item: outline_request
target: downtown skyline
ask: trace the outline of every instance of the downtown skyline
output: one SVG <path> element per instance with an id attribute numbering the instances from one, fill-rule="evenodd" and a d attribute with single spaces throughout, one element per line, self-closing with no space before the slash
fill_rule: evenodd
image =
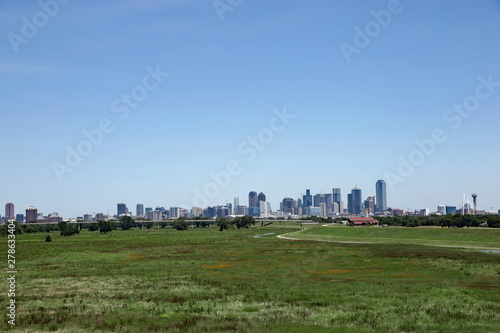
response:
<path id="1" fill-rule="evenodd" d="M 14 202 L 17 211 L 33 206 L 45 214 L 56 212 L 65 217 L 94 212 L 114 213 L 116 203 L 192 207 L 196 194 L 214 181 L 212 175 L 231 171 L 229 182 L 218 188 L 217 195 L 206 199 L 211 206 L 247 197 L 247 189 L 259 189 L 275 209 L 284 196 L 296 198 L 308 187 L 315 193 L 330 193 L 334 186 L 342 189 L 344 202 L 348 191 L 356 186 L 363 190 L 363 199 L 376 195 L 373 180 L 386 179 L 389 206 L 413 210 L 444 204 L 459 205 L 464 194 L 479 193 L 478 209 L 497 211 L 500 207 L 500 162 L 498 125 L 500 121 L 500 45 L 500 3 L 496 1 L 372 1 L 368 3 L 339 1 L 272 3 L 260 1 L 244 2 L 222 15 L 214 9 L 213 1 L 127 1 L 61 3 L 53 16 L 38 2 L 1 2 L 0 7 L 0 50 L 3 56 L 0 65 L 4 94 L 0 104 L 0 139 L 4 160 L 0 167 L 1 203 Z M 46 24 L 33 20 L 48 17 Z M 14 43 L 12 35 L 25 39 Z"/>
<path id="2" fill-rule="evenodd" d="M 338 216 L 345 214 L 363 215 L 382 214 L 388 211 L 412 213 L 425 210 L 426 214 L 438 212 L 442 214 L 441 209 L 461 209 L 464 203 L 462 195 L 461 201 L 455 203 L 449 202 L 440 202 L 431 207 L 420 207 L 413 209 L 409 209 L 392 205 L 387 200 L 386 184 L 384 180 L 378 180 L 374 185 L 376 194 L 363 194 L 363 189 L 356 186 L 349 191 L 344 191 L 340 188 L 332 188 L 330 193 L 316 192 L 307 189 L 297 197 L 285 196 L 276 203 L 269 202 L 265 193 L 261 192 L 251 191 L 243 198 L 236 196 L 229 200 L 214 205 L 202 206 L 177 206 L 163 203 L 157 204 L 146 204 L 139 202 L 133 204 L 121 202 L 115 204 L 115 208 L 109 208 L 104 211 L 93 210 L 81 211 L 75 215 L 64 215 L 56 210 L 44 211 L 32 206 L 26 208 L 26 212 L 30 210 L 37 210 L 39 214 L 52 215 L 66 219 L 72 219 L 88 215 L 94 217 L 98 214 L 104 214 L 101 216 L 117 216 L 125 215 L 145 217 L 148 210 L 153 211 L 160 209 L 165 210 L 178 209 L 192 213 L 192 208 L 198 211 L 213 207 L 229 207 L 228 215 L 240 215 L 235 209 L 239 206 L 246 209 L 241 215 L 247 214 L 252 216 L 259 217 L 259 206 L 261 201 L 269 205 L 265 209 L 273 212 L 282 211 L 287 217 L 287 213 L 297 216 L 298 212 L 287 211 L 282 205 L 287 200 L 292 200 L 295 207 L 311 207 L 318 208 L 322 205 L 317 203 L 327 201 L 325 211 L 316 210 L 310 211 L 305 209 L 300 211 L 302 216 L 316 215 L 325 217 L 332 213 Z M 24 208 L 20 214 L 19 208 L 15 209 L 14 203 L 6 203 L 5 208 L 5 214 L 11 214 L 11 218 L 24 214 Z M 476 210 L 500 215 L 500 208 L 485 209 L 479 204 Z M 469 209 L 473 208 L 472 204 L 477 194 L 466 195 L 470 202 Z M 481 202 L 481 197 L 477 202 Z M 257 208 L 255 211 L 252 207 Z M 376 199 L 382 197 L 383 199 Z"/>

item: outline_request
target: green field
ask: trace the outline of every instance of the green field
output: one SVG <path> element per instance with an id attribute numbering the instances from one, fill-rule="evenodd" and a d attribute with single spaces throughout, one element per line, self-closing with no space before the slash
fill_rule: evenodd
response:
<path id="1" fill-rule="evenodd" d="M 57 331 L 67 332 L 371 332 L 500 332 L 500 255 L 468 250 L 407 244 L 351 244 L 278 239 L 276 235 L 299 231 L 297 224 L 276 223 L 268 226 L 220 232 L 215 228 L 178 231 L 170 229 L 114 231 L 108 234 L 85 231 L 68 239 L 52 232 L 52 242 L 46 243 L 44 234 L 25 234 L 17 236 L 18 294 L 18 326 L 12 331 L 27 332 Z M 343 232 L 345 237 L 366 238 L 368 228 L 340 228 L 314 227 L 297 235 L 309 236 L 328 231 Z M 389 232 L 392 239 L 419 239 L 429 229 L 419 228 L 377 228 Z M 452 243 L 467 235 L 469 241 L 471 229 L 434 229 L 440 232 L 439 237 Z M 495 243 L 498 233 L 484 234 L 476 233 L 473 238 L 479 243 Z M 5 331 L 11 329 L 4 316 L 0 330 Z M 6 293 L 1 293 L 2 309 L 6 308 Z"/>
<path id="2" fill-rule="evenodd" d="M 306 240 L 314 240 L 340 242 L 354 242 L 387 243 L 412 244 L 439 246 L 449 246 L 479 248 L 485 248 L 500 249 L 500 229 L 484 228 L 452 228 L 430 227 L 409 228 L 401 227 L 347 227 L 336 225 L 329 225 L 328 227 L 322 226 L 313 227 L 306 230 L 289 234 L 283 236 L 287 237 Z"/>

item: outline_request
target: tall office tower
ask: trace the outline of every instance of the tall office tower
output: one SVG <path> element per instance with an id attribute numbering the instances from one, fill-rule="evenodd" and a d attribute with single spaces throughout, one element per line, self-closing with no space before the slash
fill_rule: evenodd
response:
<path id="1" fill-rule="evenodd" d="M 271 213 L 271 207 L 269 202 L 265 201 L 259 201 L 259 205 L 260 215 L 261 218 L 266 218 L 270 217 Z"/>
<path id="2" fill-rule="evenodd" d="M 127 213 L 127 208 L 125 204 L 123 203 L 118 203 L 117 206 L 117 216 L 120 217 L 122 215 L 126 215 Z"/>
<path id="3" fill-rule="evenodd" d="M 266 201 L 266 197 L 264 193 L 262 192 L 260 193 L 259 193 L 258 197 L 258 201 Z"/>
<path id="4" fill-rule="evenodd" d="M 320 217 L 326 217 L 327 214 L 326 209 L 326 204 L 322 202 L 322 203 L 319 204 L 320 212 Z"/>
<path id="5" fill-rule="evenodd" d="M 378 213 L 382 213 L 386 211 L 387 209 L 387 201 L 386 186 L 386 182 L 383 180 L 378 180 L 376 183 L 376 212 Z"/>
<path id="6" fill-rule="evenodd" d="M 26 209 L 26 221 L 27 223 L 33 221 L 35 221 L 36 222 L 38 217 L 38 213 L 36 208 L 32 206 L 31 206 Z"/>
<path id="7" fill-rule="evenodd" d="M 305 198 L 303 204 L 304 207 L 311 207 L 312 205 L 312 197 L 310 191 L 310 189 L 306 189 L 306 193 Z"/>
<path id="8" fill-rule="evenodd" d="M 104 213 L 97 213 L 95 217 L 95 220 L 98 221 L 104 221 L 105 219 Z"/>
<path id="9" fill-rule="evenodd" d="M 236 210 L 239 205 L 240 207 L 239 197 L 234 197 L 234 207 L 233 207 L 236 215 Z"/>
<path id="10" fill-rule="evenodd" d="M 361 198 L 361 189 L 360 189 L 356 187 L 351 190 L 351 195 L 347 197 L 351 200 L 349 200 L 348 204 L 350 208 L 349 213 L 352 214 L 359 215 L 363 211 L 362 206 L 363 206 L 363 202 Z"/>
<path id="11" fill-rule="evenodd" d="M 294 200 L 291 198 L 284 198 L 282 202 L 282 211 L 286 214 L 294 214 L 294 210 L 293 206 L 294 204 Z"/>
<path id="12" fill-rule="evenodd" d="M 302 208 L 303 206 L 302 201 L 300 198 L 297 200 L 297 204 L 298 208 Z"/>
<path id="13" fill-rule="evenodd" d="M 84 214 L 83 219 L 83 221 L 88 222 L 92 221 L 92 214 Z"/>
<path id="14" fill-rule="evenodd" d="M 353 214 L 353 205 L 352 194 L 350 193 L 349 192 L 347 196 L 348 200 L 348 212 L 349 214 Z"/>
<path id="15" fill-rule="evenodd" d="M 332 199 L 334 203 L 338 203 L 340 207 L 341 197 L 341 189 L 339 188 L 333 188 L 333 194 Z"/>
<path id="16" fill-rule="evenodd" d="M 249 208 L 254 207 L 258 207 L 258 196 L 256 192 L 253 191 L 249 193 Z"/>
<path id="17" fill-rule="evenodd" d="M 16 221 L 20 223 L 23 223 L 24 221 L 24 215 L 22 214 L 16 214 Z"/>
<path id="18" fill-rule="evenodd" d="M 9 220 L 10 220 L 15 218 L 14 209 L 14 204 L 12 203 L 7 203 L 5 206 L 5 218 Z"/>
<path id="19" fill-rule="evenodd" d="M 253 191 L 249 193 L 249 214 L 252 216 L 256 217 L 260 216 L 258 198 L 258 196 L 256 192 Z"/>
<path id="20" fill-rule="evenodd" d="M 144 217 L 144 205 L 142 204 L 137 204 L 136 207 L 136 216 L 139 217 Z"/>
<path id="21" fill-rule="evenodd" d="M 441 215 L 446 215 L 445 208 L 445 206 L 443 205 L 438 205 L 437 208 L 437 213 Z"/>

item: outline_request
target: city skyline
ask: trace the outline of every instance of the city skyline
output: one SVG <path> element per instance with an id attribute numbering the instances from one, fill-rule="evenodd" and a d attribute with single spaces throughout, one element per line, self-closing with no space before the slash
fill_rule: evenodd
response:
<path id="1" fill-rule="evenodd" d="M 307 187 L 318 193 L 330 193 L 332 185 L 342 189 L 346 206 L 346 196 L 356 183 L 363 191 L 363 200 L 376 194 L 372 180 L 385 179 L 390 205 L 410 210 L 460 204 L 463 194 L 479 193 L 478 209 L 499 210 L 500 160 L 498 153 L 500 110 L 500 44 L 500 3 L 496 1 L 372 1 L 368 3 L 348 1 L 243 2 L 221 17 L 210 1 L 109 1 L 104 3 L 71 1 L 59 6 L 56 14 L 49 16 L 39 2 L 1 2 L 0 19 L 3 90 L 0 139 L 4 155 L 16 158 L 0 165 L 2 200 L 24 209 L 32 205 L 46 213 L 57 211 L 63 216 L 77 216 L 84 213 L 114 211 L 117 202 L 125 202 L 132 212 L 138 202 L 185 207 L 197 206 L 195 199 L 211 205 L 233 201 L 234 195 L 246 203 L 249 188 L 264 192 L 274 208 L 285 195 L 297 199 Z M 33 21 L 46 15 L 47 23 Z"/>
<path id="2" fill-rule="evenodd" d="M 334 187 L 330 193 L 321 193 L 313 194 L 309 188 L 302 197 L 294 198 L 285 196 L 278 204 L 272 204 L 266 200 L 266 195 L 262 192 L 250 191 L 248 195 L 249 199 L 248 205 L 239 206 L 239 197 L 234 197 L 232 202 L 220 203 L 203 207 L 180 207 L 160 204 L 152 205 L 141 203 L 132 204 L 122 203 L 116 203 L 116 214 L 108 209 L 106 212 L 93 210 L 64 217 L 69 218 L 83 217 L 86 221 L 85 216 L 96 216 L 101 213 L 110 216 L 118 216 L 125 215 L 148 217 L 148 212 L 152 213 L 160 208 L 168 207 L 173 216 L 179 217 L 181 210 L 187 213 L 194 209 L 198 212 L 211 207 L 228 206 L 229 210 L 228 215 L 250 215 L 258 217 L 262 209 L 275 212 L 280 211 L 296 214 L 289 209 L 296 206 L 304 209 L 300 215 L 317 215 L 326 216 L 326 212 L 338 213 L 341 215 L 347 213 L 355 215 L 370 215 L 385 212 L 390 209 L 409 213 L 426 211 L 426 214 L 435 212 L 443 214 L 443 211 L 447 214 L 461 209 L 464 204 L 464 199 L 462 195 L 462 201 L 456 204 L 448 203 L 439 203 L 431 207 L 421 207 L 413 209 L 388 205 L 385 191 L 380 184 L 386 185 L 384 180 L 378 180 L 375 184 L 375 192 L 382 194 L 385 207 L 383 211 L 378 210 L 379 200 L 376 195 L 363 196 L 362 189 L 356 185 L 350 193 L 346 193 L 345 200 L 342 196 L 342 189 Z M 42 211 L 34 206 L 29 206 L 26 210 L 25 220 L 40 215 Z M 14 212 L 14 203 L 7 203 L 5 207 L 7 213 L 8 209 L 18 219 L 21 214 Z M 478 206 L 477 210 L 500 215 L 500 209 L 482 209 Z M 324 210 L 324 214 L 317 210 L 306 210 L 306 207 L 320 208 Z M 307 194 L 311 196 L 311 205 L 307 206 Z M 470 202 L 464 206 L 471 211 L 473 207 Z M 258 203 L 254 210 L 250 209 L 250 204 Z M 52 213 L 45 216 L 55 215 L 59 217 L 59 211 Z M 478 194 L 474 193 L 469 197 L 477 199 Z M 238 212 L 238 207 L 246 208 L 244 211 Z M 136 206 L 134 215 L 132 207 Z M 267 203 L 261 206 L 261 201 Z"/>

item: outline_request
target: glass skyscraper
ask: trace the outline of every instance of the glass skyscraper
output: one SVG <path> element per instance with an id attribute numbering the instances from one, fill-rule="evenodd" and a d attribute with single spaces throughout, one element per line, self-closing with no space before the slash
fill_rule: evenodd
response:
<path id="1" fill-rule="evenodd" d="M 387 199 L 386 188 L 386 184 L 384 180 L 378 180 L 376 183 L 376 212 L 381 213 L 385 212 L 387 209 Z"/>

